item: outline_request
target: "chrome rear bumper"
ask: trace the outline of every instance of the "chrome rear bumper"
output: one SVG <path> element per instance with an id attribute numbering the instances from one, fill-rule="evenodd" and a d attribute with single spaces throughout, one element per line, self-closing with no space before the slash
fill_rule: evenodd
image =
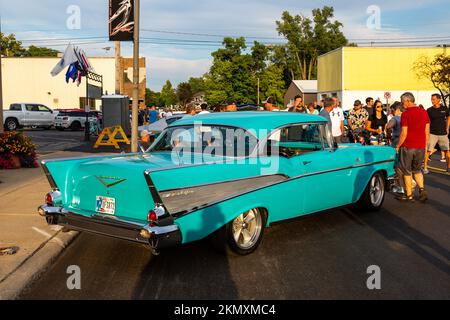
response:
<path id="1" fill-rule="evenodd" d="M 71 230 L 83 231 L 91 233 L 149 245 L 153 249 L 160 249 L 175 246 L 182 243 L 181 233 L 178 226 L 175 224 L 164 226 L 151 226 L 147 224 L 142 224 L 102 215 L 96 215 L 88 217 L 68 211 L 63 208 L 59 207 L 45 205 L 41 205 L 38 209 L 39 214 L 45 218 L 49 224 L 59 225 Z"/>

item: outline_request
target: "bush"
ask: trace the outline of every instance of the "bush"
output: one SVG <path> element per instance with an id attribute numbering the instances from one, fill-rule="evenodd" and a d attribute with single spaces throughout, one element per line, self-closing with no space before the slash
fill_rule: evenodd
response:
<path id="1" fill-rule="evenodd" d="M 25 167 L 29 168 L 38 167 L 36 151 L 36 146 L 32 142 L 30 138 L 24 136 L 22 132 L 7 132 L 0 134 L 0 169 L 10 169 L 15 167 L 15 162 L 18 157 L 21 167 Z"/>

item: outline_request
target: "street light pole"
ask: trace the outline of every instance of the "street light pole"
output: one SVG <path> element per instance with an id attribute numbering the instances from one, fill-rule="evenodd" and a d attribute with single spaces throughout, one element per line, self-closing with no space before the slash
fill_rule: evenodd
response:
<path id="1" fill-rule="evenodd" d="M 140 0 L 134 0 L 134 17 L 135 21 L 134 30 L 134 37 L 133 60 L 133 75 L 132 114 L 132 124 L 131 147 L 131 152 L 136 153 L 138 149 L 138 118 L 139 96 L 139 22 L 140 4 Z"/>

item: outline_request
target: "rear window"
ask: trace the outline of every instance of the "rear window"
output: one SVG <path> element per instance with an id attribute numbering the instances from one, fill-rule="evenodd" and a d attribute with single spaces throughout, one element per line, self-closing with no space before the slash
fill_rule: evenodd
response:
<path id="1" fill-rule="evenodd" d="M 13 104 L 11 105 L 10 106 L 10 110 L 13 111 L 21 111 L 21 105 L 19 104 Z"/>
<path id="2" fill-rule="evenodd" d="M 66 112 L 59 112 L 58 115 L 58 117 L 67 116 L 68 116 L 68 113 Z"/>

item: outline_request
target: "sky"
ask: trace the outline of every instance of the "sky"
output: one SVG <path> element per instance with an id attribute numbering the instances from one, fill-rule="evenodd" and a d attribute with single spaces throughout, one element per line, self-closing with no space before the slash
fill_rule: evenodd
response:
<path id="1" fill-rule="evenodd" d="M 141 0 L 141 36 L 140 55 L 146 57 L 147 67 L 147 87 L 155 91 L 160 91 L 166 80 L 170 80 L 174 86 L 193 77 L 198 77 L 208 71 L 212 61 L 211 53 L 219 48 L 224 36 L 245 36 L 250 43 L 256 40 L 265 43 L 280 43 L 285 40 L 276 32 L 276 21 L 280 19 L 283 11 L 289 11 L 292 15 L 299 14 L 310 17 L 312 9 L 327 5 L 335 8 L 335 18 L 344 24 L 343 31 L 349 41 L 357 43 L 361 46 L 389 46 L 389 40 L 399 41 L 402 46 L 425 46 L 440 43 L 450 44 L 450 11 L 449 0 L 420 0 L 410 1 L 400 0 L 392 1 L 382 0 L 376 1 L 354 0 L 331 1 L 309 0 Z M 108 0 L 0 0 L 0 14 L 2 21 L 2 33 L 14 33 L 24 46 L 34 45 L 49 47 L 63 51 L 69 42 L 77 44 L 84 49 L 89 56 L 114 56 L 114 43 L 108 41 Z M 132 43 L 122 42 L 122 56 L 132 56 Z M 80 21 L 79 25 L 68 27 L 67 22 Z M 180 43 L 179 40 L 196 40 L 196 43 Z M 78 11 L 77 20 L 72 19 Z"/>

